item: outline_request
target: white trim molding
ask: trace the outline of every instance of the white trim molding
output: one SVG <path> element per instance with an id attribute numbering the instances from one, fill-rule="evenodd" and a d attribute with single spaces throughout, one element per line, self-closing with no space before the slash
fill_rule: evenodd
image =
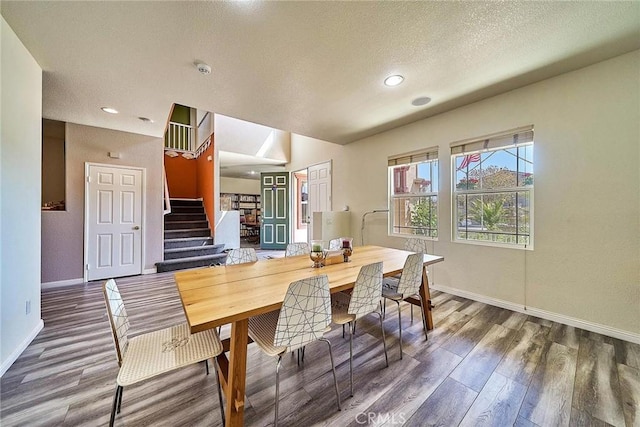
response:
<path id="1" fill-rule="evenodd" d="M 36 326 L 23 341 L 9 356 L 2 364 L 0 367 L 0 377 L 2 377 L 6 372 L 24 351 L 28 346 L 35 338 L 44 327 L 44 323 L 42 319 L 40 319 Z"/>
<path id="2" fill-rule="evenodd" d="M 76 278 L 74 279 L 63 280 L 57 281 L 45 282 L 41 283 L 41 289 L 49 289 L 61 287 L 66 286 L 81 284 L 85 283 L 84 279 L 82 278 Z"/>
<path id="3" fill-rule="evenodd" d="M 640 334 L 637 334 L 608 326 L 591 322 L 576 318 L 532 307 L 526 307 L 520 304 L 493 298 L 478 294 L 442 285 L 431 284 L 430 288 L 436 290 L 462 297 L 472 300 L 518 312 L 586 330 L 633 343 L 640 344 Z"/>
<path id="4" fill-rule="evenodd" d="M 149 274 L 153 274 L 157 273 L 157 269 L 158 268 L 154 267 L 149 269 L 144 269 L 142 274 L 145 275 Z"/>

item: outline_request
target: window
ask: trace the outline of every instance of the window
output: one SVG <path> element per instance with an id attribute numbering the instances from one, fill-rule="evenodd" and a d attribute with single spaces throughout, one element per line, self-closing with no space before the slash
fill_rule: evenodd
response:
<path id="1" fill-rule="evenodd" d="M 296 216 L 297 229 L 306 229 L 307 227 L 309 214 L 308 213 L 308 187 L 306 169 L 303 173 L 294 173 L 296 184 L 297 193 Z"/>
<path id="2" fill-rule="evenodd" d="M 65 188 L 66 184 L 65 169 L 65 122 L 56 121 L 42 118 L 42 190 L 41 194 L 43 211 L 58 210 L 65 210 Z"/>
<path id="3" fill-rule="evenodd" d="M 393 235 L 417 235 L 432 238 L 438 238 L 438 216 L 437 212 L 438 194 L 438 155 L 437 148 L 432 149 L 393 157 L 388 160 L 389 172 L 389 233 Z"/>
<path id="4" fill-rule="evenodd" d="M 455 241 L 476 242 L 483 242 L 496 245 L 529 248 L 533 247 L 533 141 L 533 128 L 529 127 L 503 134 L 469 142 L 452 144 L 453 219 L 454 223 L 453 232 Z"/>

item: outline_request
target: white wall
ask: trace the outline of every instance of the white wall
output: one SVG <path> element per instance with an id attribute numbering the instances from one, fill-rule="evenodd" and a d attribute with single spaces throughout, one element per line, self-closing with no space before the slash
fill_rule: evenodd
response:
<path id="1" fill-rule="evenodd" d="M 261 125 L 217 114 L 215 116 L 215 142 L 218 150 L 253 156 L 261 154 L 259 157 L 283 162 L 288 162 L 290 157 L 290 133 Z M 259 153 L 267 141 L 269 141 L 266 151 Z"/>
<path id="2" fill-rule="evenodd" d="M 246 179 L 238 178 L 220 177 L 220 193 L 230 193 L 253 194 L 260 194 L 260 179 Z"/>
<path id="3" fill-rule="evenodd" d="M 335 174 L 338 173 L 340 177 L 346 176 L 341 172 L 347 165 L 343 154 L 345 150 L 344 146 L 339 145 L 326 141 L 291 133 L 291 161 L 285 166 L 290 171 L 296 171 L 321 163 L 329 161 L 333 161 L 332 168 L 333 166 L 334 179 L 333 183 L 335 183 Z M 336 165 L 340 166 L 341 171 L 336 171 Z"/>
<path id="4" fill-rule="evenodd" d="M 162 174 L 163 156 L 163 142 L 161 138 L 75 124 L 67 122 L 66 133 L 66 211 L 56 211 L 44 212 L 42 216 L 42 283 L 79 280 L 83 277 L 84 253 L 84 185 L 85 162 L 140 167 L 146 168 L 146 188 L 145 249 L 144 270 L 151 270 L 155 268 L 155 263 L 161 261 L 163 256 L 163 178 Z M 120 160 L 107 157 L 110 151 L 122 153 Z"/>
<path id="5" fill-rule="evenodd" d="M 0 229 L 1 235 L 0 242 L 0 375 L 4 373 L 42 328 L 40 292 L 40 264 L 41 134 L 42 88 L 42 70 L 5 21 L 0 17 L 1 44 L 0 77 L 1 84 L 0 119 Z M 31 302 L 30 314 L 25 314 L 26 300 Z"/>
<path id="6" fill-rule="evenodd" d="M 445 262 L 434 268 L 436 284 L 598 325 L 615 332 L 629 333 L 630 339 L 640 340 L 640 71 L 640 50 L 586 68 L 559 76 L 356 142 L 332 151 L 334 162 L 334 205 L 349 204 L 353 210 L 352 227 L 358 244 L 361 217 L 364 212 L 387 207 L 387 156 L 437 145 L 440 153 L 439 240 L 429 245 L 434 252 L 445 256 Z M 530 124 L 535 125 L 535 251 L 480 246 L 451 242 L 451 171 L 449 143 Z M 387 237 L 387 214 L 377 214 L 367 218 L 366 243 L 401 247 L 403 239 Z M 294 144 L 293 158 L 299 146 Z"/>

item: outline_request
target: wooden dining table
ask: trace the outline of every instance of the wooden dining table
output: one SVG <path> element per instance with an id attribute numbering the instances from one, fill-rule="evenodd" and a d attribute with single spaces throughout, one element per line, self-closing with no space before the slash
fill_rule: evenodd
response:
<path id="1" fill-rule="evenodd" d="M 175 279 L 187 321 L 193 333 L 231 323 L 231 334 L 229 339 L 222 341 L 229 356 L 224 353 L 217 357 L 220 381 L 226 398 L 226 426 L 243 426 L 248 335 L 248 321 L 250 317 L 276 310 L 280 308 L 289 285 L 293 281 L 317 275 L 327 275 L 331 293 L 340 292 L 353 288 L 361 266 L 383 261 L 383 276 L 388 277 L 401 273 L 406 259 L 412 252 L 377 246 L 355 247 L 349 261 L 315 268 L 308 255 L 272 259 L 236 265 L 203 268 L 175 273 Z M 426 272 L 426 266 L 443 261 L 444 257 L 425 254 L 422 285 L 420 289 L 420 298 L 406 298 L 408 302 L 419 305 L 426 320 L 427 329 L 433 329 L 428 278 Z"/>

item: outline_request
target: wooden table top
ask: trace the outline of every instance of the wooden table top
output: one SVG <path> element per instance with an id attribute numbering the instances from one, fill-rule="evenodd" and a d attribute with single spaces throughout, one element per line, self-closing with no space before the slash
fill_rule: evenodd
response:
<path id="1" fill-rule="evenodd" d="M 322 274 L 328 275 L 330 289 L 332 293 L 352 288 L 362 266 L 383 260 L 383 275 L 388 276 L 401 273 L 406 258 L 411 252 L 396 249 L 373 246 L 355 247 L 349 262 L 330 265 L 320 268 L 313 268 L 309 255 L 272 259 L 237 265 L 212 267 L 175 273 L 175 279 L 187 320 L 193 333 L 201 331 L 278 309 L 281 305 L 290 282 Z M 445 260 L 442 256 L 424 255 L 424 264 L 429 265 Z"/>

